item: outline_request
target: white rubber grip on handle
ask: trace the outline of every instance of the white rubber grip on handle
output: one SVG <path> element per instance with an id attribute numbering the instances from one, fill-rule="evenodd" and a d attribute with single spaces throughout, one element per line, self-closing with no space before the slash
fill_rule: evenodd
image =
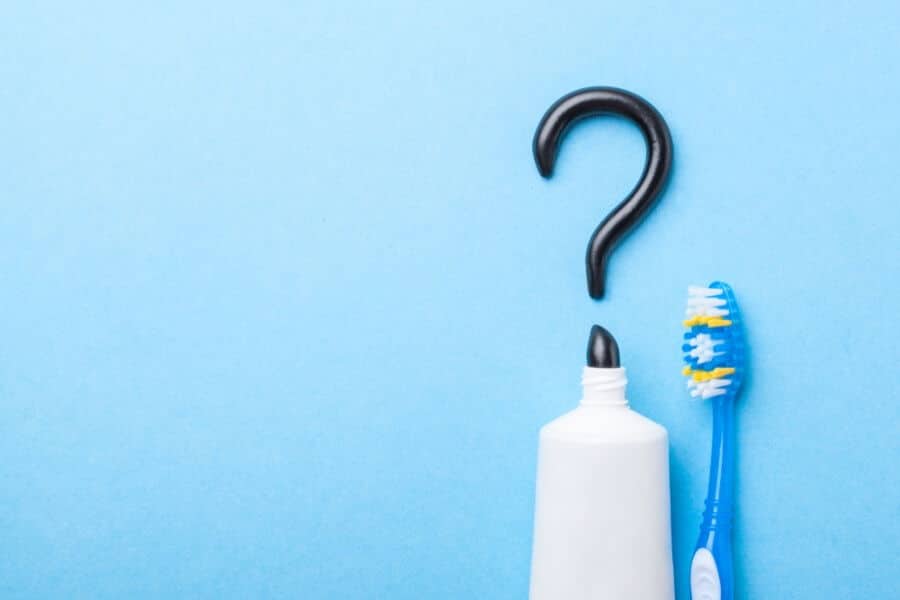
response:
<path id="1" fill-rule="evenodd" d="M 720 580 L 716 564 L 713 555 L 705 548 L 700 548 L 695 552 L 691 566 L 691 596 L 692 600 L 721 600 L 721 587 Z"/>

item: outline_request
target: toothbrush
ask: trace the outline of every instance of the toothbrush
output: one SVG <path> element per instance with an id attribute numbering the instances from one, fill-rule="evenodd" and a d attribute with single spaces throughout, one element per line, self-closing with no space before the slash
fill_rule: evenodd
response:
<path id="1" fill-rule="evenodd" d="M 682 373 L 689 378 L 687 384 L 691 397 L 712 400 L 714 416 L 709 484 L 699 537 L 692 559 L 690 577 L 692 600 L 734 600 L 734 578 L 732 560 L 732 535 L 735 465 L 734 455 L 735 435 L 735 405 L 745 370 L 745 347 L 740 314 L 731 288 L 723 282 L 715 282 L 706 287 L 689 287 L 685 325 L 688 329 L 683 347 L 686 363 Z"/>

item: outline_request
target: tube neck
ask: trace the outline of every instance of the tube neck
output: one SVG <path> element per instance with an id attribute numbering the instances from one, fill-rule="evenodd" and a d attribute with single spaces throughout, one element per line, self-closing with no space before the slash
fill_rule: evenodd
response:
<path id="1" fill-rule="evenodd" d="M 628 407 L 628 402 L 625 395 L 627 381 L 624 368 L 608 368 L 584 367 L 582 378 L 583 394 L 581 401 L 581 406 L 617 406 Z"/>

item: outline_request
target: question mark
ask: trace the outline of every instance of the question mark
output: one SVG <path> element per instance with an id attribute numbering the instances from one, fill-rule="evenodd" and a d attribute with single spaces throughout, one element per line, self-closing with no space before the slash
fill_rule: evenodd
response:
<path id="1" fill-rule="evenodd" d="M 569 127 L 578 120 L 594 115 L 613 114 L 628 118 L 641 128 L 647 147 L 647 159 L 639 182 L 631 192 L 596 228 L 588 245 L 586 260 L 589 295 L 596 300 L 602 298 L 605 290 L 605 273 L 610 252 L 624 234 L 635 226 L 649 210 L 665 185 L 671 165 L 672 153 L 671 135 L 668 126 L 657 110 L 643 98 L 625 90 L 609 87 L 591 87 L 575 91 L 562 97 L 547 110 L 536 130 L 533 142 L 533 152 L 538 170 L 543 177 L 549 178 L 553 170 L 561 139 Z"/>

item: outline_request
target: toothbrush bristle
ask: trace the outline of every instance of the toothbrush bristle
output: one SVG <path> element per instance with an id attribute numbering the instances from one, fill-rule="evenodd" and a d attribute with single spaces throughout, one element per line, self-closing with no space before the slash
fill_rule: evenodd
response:
<path id="1" fill-rule="evenodd" d="M 743 366 L 743 341 L 740 325 L 740 315 L 731 289 L 727 284 L 716 282 L 707 287 L 693 286 L 688 287 L 688 296 L 685 325 L 688 329 L 682 348 L 686 365 L 683 372 L 688 378 L 687 386 L 691 397 L 706 399 L 737 392 L 741 382 Z"/>

